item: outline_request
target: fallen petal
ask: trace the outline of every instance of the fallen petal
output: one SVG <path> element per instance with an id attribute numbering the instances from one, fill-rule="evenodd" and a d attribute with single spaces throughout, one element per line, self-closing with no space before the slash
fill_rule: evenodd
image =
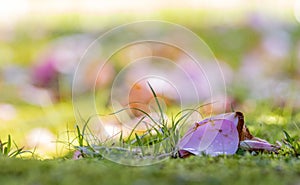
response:
<path id="1" fill-rule="evenodd" d="M 180 158 L 185 158 L 191 156 L 189 155 L 193 155 L 193 154 L 185 150 L 179 150 L 178 153 Z"/>
<path id="2" fill-rule="evenodd" d="M 274 145 L 273 145 L 268 142 L 264 140 L 262 140 L 258 138 L 254 139 L 256 140 L 245 140 L 240 142 L 240 148 L 244 150 L 255 151 L 266 150 L 264 151 L 276 152 L 281 147 Z"/>
<path id="3" fill-rule="evenodd" d="M 223 154 L 230 155 L 235 154 L 238 148 L 239 142 L 239 138 L 237 130 L 235 125 L 231 122 L 227 120 L 223 120 L 221 128 L 217 131 L 219 132 L 215 138 L 210 146 L 205 150 L 205 154 L 211 155 L 214 156 Z"/>
<path id="4" fill-rule="evenodd" d="M 235 154 L 239 146 L 242 149 L 252 151 L 258 151 L 262 150 L 266 151 L 275 152 L 280 148 L 280 145 L 273 145 L 266 141 L 262 139 L 254 137 L 250 132 L 244 123 L 244 115 L 240 112 L 233 112 L 231 113 L 221 114 L 216 116 L 205 119 L 200 122 L 194 124 L 181 139 L 178 144 L 178 151 L 179 157 L 183 158 L 192 155 L 198 155 L 205 154 L 215 156 L 223 154 L 228 155 Z"/>
<path id="5" fill-rule="evenodd" d="M 81 158 L 82 156 L 82 152 L 81 152 L 78 150 L 76 150 L 73 155 L 73 160 L 76 160 Z"/>
<path id="6" fill-rule="evenodd" d="M 219 114 L 218 118 L 213 117 L 202 121 L 196 124 L 191 128 L 188 131 L 180 141 L 178 145 L 179 151 L 179 156 L 182 157 L 188 156 L 188 152 L 194 155 L 201 155 L 202 153 L 214 156 L 222 154 L 233 154 L 237 151 L 239 143 L 239 136 L 236 127 L 235 123 L 231 120 L 223 119 L 222 120 Z"/>
<path id="7" fill-rule="evenodd" d="M 233 112 L 229 113 L 226 113 L 217 115 L 213 117 L 207 119 L 215 120 L 222 119 L 232 121 L 236 127 L 237 127 L 240 121 L 243 120 L 243 114 L 240 112 Z"/>

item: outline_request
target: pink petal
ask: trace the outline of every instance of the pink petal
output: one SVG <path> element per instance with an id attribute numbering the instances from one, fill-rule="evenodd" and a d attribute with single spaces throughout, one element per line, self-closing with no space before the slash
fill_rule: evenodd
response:
<path id="1" fill-rule="evenodd" d="M 200 142 L 204 134 L 206 127 L 207 129 L 207 124 L 203 122 L 199 122 L 201 123 L 195 123 L 194 127 L 190 128 L 180 141 L 178 147 L 179 145 L 179 150 L 184 150 L 196 155 L 198 155 L 199 154 Z"/>
<path id="2" fill-rule="evenodd" d="M 227 121 L 229 120 L 224 120 L 220 129 L 214 132 L 219 132 L 215 138 L 213 142 L 205 151 L 205 153 L 213 156 L 221 154 L 225 154 L 230 155 L 235 154 L 236 150 L 237 151 L 239 143 L 239 139 L 238 132 L 233 122 Z"/>
<path id="3" fill-rule="evenodd" d="M 266 141 L 264 140 L 259 139 L 255 140 L 245 140 L 240 142 L 240 148 L 246 150 L 251 150 L 255 151 L 260 150 L 272 151 L 276 152 L 277 151 L 279 147 L 275 145 L 273 145 Z"/>
<path id="4" fill-rule="evenodd" d="M 208 154 L 213 156 L 221 154 L 234 154 L 238 148 L 239 140 L 238 132 L 236 126 L 237 123 L 234 122 L 235 118 L 232 114 L 223 114 L 216 117 L 209 118 L 204 120 L 199 123 L 197 123 L 190 129 L 188 131 L 180 141 L 178 145 L 179 149 L 179 154 L 182 156 L 186 155 L 186 152 L 196 155 L 200 155 L 202 153 Z M 225 117 L 231 120 L 224 119 Z"/>
<path id="5" fill-rule="evenodd" d="M 76 150 L 73 155 L 73 159 L 76 160 L 81 158 L 82 157 L 82 153 L 78 150 Z"/>
<path id="6" fill-rule="evenodd" d="M 217 120 L 218 119 L 223 119 L 228 120 L 233 122 L 236 127 L 237 127 L 239 120 L 239 118 L 236 112 L 232 112 L 230 113 L 226 113 L 217 115 L 209 119 Z"/>

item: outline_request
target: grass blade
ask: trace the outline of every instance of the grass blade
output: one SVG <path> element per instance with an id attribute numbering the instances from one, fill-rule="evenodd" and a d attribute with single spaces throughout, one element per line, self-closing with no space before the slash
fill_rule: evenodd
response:
<path id="1" fill-rule="evenodd" d="M 139 136 L 135 133 L 135 136 L 139 147 L 140 147 L 143 157 L 145 154 L 143 148 L 143 146 L 142 141 L 141 141 Z"/>
<path id="2" fill-rule="evenodd" d="M 157 96 L 154 90 L 149 82 L 147 82 L 148 85 L 155 99 L 157 105 L 159 109 L 160 115 L 162 120 L 162 124 L 166 123 L 165 122 L 164 118 L 164 114 L 162 108 L 160 104 Z"/>

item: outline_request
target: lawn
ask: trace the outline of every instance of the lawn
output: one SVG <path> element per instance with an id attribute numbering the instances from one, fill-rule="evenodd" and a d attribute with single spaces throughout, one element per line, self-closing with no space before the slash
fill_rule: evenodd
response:
<path id="1" fill-rule="evenodd" d="M 161 163 L 149 166 L 139 167 L 134 167 L 124 166 L 105 160 L 92 159 L 72 160 L 59 159 L 42 161 L 36 160 L 27 160 L 0 158 L 0 172 L 1 176 L 0 181 L 1 185 L 12 185 L 16 184 L 32 185 L 36 184 L 47 185 L 58 184 L 56 185 L 81 184 L 139 184 L 228 184 L 254 184 L 269 185 L 273 184 L 284 185 L 298 185 L 300 182 L 300 163 L 299 159 L 272 155 L 264 155 L 252 156 L 248 154 L 244 156 L 237 156 L 201 157 L 193 157 L 185 159 L 168 159 Z"/>
<path id="2" fill-rule="evenodd" d="M 138 167 L 119 164 L 108 160 L 100 156 L 94 157 L 86 154 L 86 158 L 82 158 L 75 160 L 72 159 L 74 149 L 67 150 L 71 153 L 62 157 L 57 157 L 46 160 L 40 160 L 38 156 L 18 158 L 14 158 L 0 157 L 0 184 L 7 185 L 22 184 L 27 185 L 40 184 L 45 185 L 56 184 L 58 185 L 79 184 L 171 184 L 256 184 L 268 185 L 269 184 L 281 184 L 298 185 L 300 182 L 300 160 L 284 144 L 279 154 L 271 153 L 260 153 L 239 151 L 237 154 L 230 156 L 223 155 L 215 157 L 205 156 L 192 156 L 188 158 L 173 158 L 169 157 L 159 163 Z M 280 109 L 272 112 L 262 105 L 262 108 L 245 117 L 246 123 L 249 127 L 252 134 L 268 140 L 273 143 L 277 140 L 282 142 L 284 138 L 283 130 L 287 130 L 292 136 L 296 136 L 299 131 L 298 125 L 288 123 L 289 119 L 298 124 L 297 118 L 300 116 L 294 116 L 290 118 L 286 116 L 283 117 Z M 271 122 L 274 117 L 278 120 L 281 119 L 281 125 Z"/>
<path id="3" fill-rule="evenodd" d="M 101 15 L 72 13 L 55 15 L 25 16 L 10 27 L 1 24 L 0 55 L 0 185 L 32 185 L 121 184 L 225 184 L 300 185 L 300 92 L 300 26 L 292 13 L 278 14 L 271 8 L 268 12 L 230 9 L 222 11 L 185 8 L 157 10 L 148 14 L 127 12 Z M 245 123 L 252 135 L 266 140 L 272 144 L 280 143 L 281 149 L 271 152 L 237 150 L 234 155 L 221 155 L 214 157 L 206 155 L 184 158 L 174 157 L 179 140 L 190 126 L 210 115 L 238 111 L 244 114 Z M 193 39 L 181 40 L 185 43 L 194 43 L 187 48 L 204 54 L 200 64 L 204 66 L 215 59 L 219 62 L 217 67 L 213 65 L 205 71 L 212 80 L 208 89 L 201 86 L 207 82 L 201 78 L 202 72 L 190 64 L 184 49 L 159 42 L 136 43 L 117 50 L 110 57 L 106 56 L 115 44 L 144 33 L 135 30 L 106 39 L 82 68 L 82 74 L 75 73 L 75 68 L 91 42 L 108 31 L 121 25 L 144 20 L 156 20 L 158 24 L 151 25 L 169 24 L 182 26 L 203 41 L 199 46 Z M 169 30 L 153 26 L 146 34 L 170 41 L 185 38 L 186 32 L 164 34 Z M 212 88 L 224 104 L 224 110 L 205 93 Z M 194 84 L 193 88 L 184 85 L 190 83 L 172 68 L 176 65 L 180 66 Z M 144 160 L 162 154 L 166 158 L 158 163 L 143 166 Z M 148 55 L 156 57 L 150 65 L 130 65 Z M 144 81 L 140 75 L 149 71 L 156 71 L 158 81 L 148 78 Z M 95 66 L 104 61 L 109 64 L 101 75 Z M 179 113 L 184 108 L 180 106 L 185 100 L 193 103 L 189 110 Z M 130 167 L 131 157 L 142 161 Z M 126 75 L 119 76 L 128 66 L 133 68 Z M 133 155 L 125 155 L 132 147 L 136 147 L 133 151 Z M 220 74 L 218 67 L 222 69 L 222 81 L 218 78 Z M 197 97 L 192 92 L 194 87 L 198 92 Z M 179 91 L 170 91 L 170 85 Z M 161 83 L 164 78 L 171 84 Z M 160 126 L 148 128 L 154 123 Z M 160 61 L 164 64 L 167 60 L 167 65 L 158 65 Z M 189 119 L 180 119 L 186 114 Z M 81 151 L 82 157 L 75 157 Z M 140 81 L 147 83 L 145 88 Z M 138 125 L 147 122 L 145 127 Z M 123 118 L 125 111 L 130 112 Z M 98 109 L 95 115 L 94 108 Z"/>

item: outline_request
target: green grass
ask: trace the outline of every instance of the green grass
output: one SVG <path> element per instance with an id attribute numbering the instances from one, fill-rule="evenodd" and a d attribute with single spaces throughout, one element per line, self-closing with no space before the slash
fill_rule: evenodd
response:
<path id="1" fill-rule="evenodd" d="M 34 180 L 51 184 L 69 184 L 74 181 L 79 184 L 87 182 L 91 184 L 246 184 L 261 184 L 265 185 L 278 184 L 287 184 L 296 185 L 300 183 L 300 157 L 299 153 L 300 145 L 298 136 L 290 136 L 283 128 L 292 129 L 286 125 L 294 118 L 288 116 L 284 110 L 280 110 L 266 111 L 266 116 L 262 118 L 258 116 L 261 109 L 253 112 L 248 121 L 246 115 L 246 121 L 251 122 L 252 128 L 259 128 L 257 123 L 262 122 L 266 122 L 264 129 L 256 133 L 259 137 L 267 136 L 267 139 L 275 140 L 279 140 L 284 144 L 278 154 L 272 153 L 253 153 L 241 151 L 232 156 L 220 156 L 216 157 L 204 156 L 194 156 L 184 159 L 169 157 L 159 163 L 148 166 L 138 167 L 126 166 L 109 161 L 104 157 L 94 156 L 90 156 L 83 152 L 87 158 L 73 161 L 68 159 L 51 160 L 42 162 L 36 161 L 28 161 L 41 168 L 39 165 L 48 165 L 49 175 L 43 179 L 42 174 L 38 176 L 38 180 L 34 179 L 36 174 L 34 172 L 28 182 L 29 184 L 34 182 Z M 186 117 L 179 117 L 179 119 L 172 119 L 172 123 L 168 133 L 167 121 L 163 119 L 162 109 L 160 107 L 159 101 L 157 101 L 158 113 L 162 115 L 159 123 L 160 126 L 158 130 L 165 130 L 166 135 L 159 133 L 145 137 L 141 136 L 135 133 L 131 138 L 132 132 L 125 143 L 134 144 L 139 147 L 149 146 L 148 140 L 156 138 L 160 141 L 162 141 L 175 132 L 177 124 L 182 121 Z M 77 126 L 77 135 L 79 146 L 85 148 L 89 147 L 83 146 L 84 132 Z M 57 168 L 66 175 L 60 176 L 55 172 Z M 114 158 L 110 158 L 122 164 L 131 164 L 122 161 L 118 161 Z M 278 122 L 274 121 L 269 123 L 266 123 L 274 118 L 278 118 Z M 149 85 L 156 100 L 158 100 L 154 91 L 150 85 Z M 146 156 L 143 150 L 141 150 L 143 161 Z M 79 177 L 73 175 L 76 173 L 82 175 Z M 296 124 L 294 130 L 299 131 Z M 169 149 L 174 150 L 170 143 Z M 275 134 L 270 136 L 270 132 Z M 113 153 L 108 153 L 110 157 Z M 284 125 L 281 127 L 277 124 Z M 60 181 L 55 180 L 60 179 Z"/>
<path id="2" fill-rule="evenodd" d="M 19 148 L 15 142 L 11 140 L 11 136 L 9 134 L 8 137 L 7 141 L 4 142 L 0 140 L 0 155 L 1 157 L 4 156 L 12 158 L 16 157 L 22 154 L 23 153 L 29 152 L 30 153 L 29 151 L 23 151 L 23 148 Z M 14 150 L 12 145 L 14 145 L 15 150 Z"/>
<path id="3" fill-rule="evenodd" d="M 70 159 L 76 147 L 86 149 L 86 143 L 79 127 L 76 126 L 71 100 L 67 99 L 63 102 L 58 103 L 48 107 L 42 107 L 29 105 L 18 99 L 18 89 L 14 87 L 8 87 L 4 85 L 1 91 L 0 101 L 13 104 L 18 114 L 13 120 L 0 122 L 1 137 L 4 156 L 0 156 L 0 185 L 45 185 L 60 184 L 64 185 L 89 184 L 189 184 L 261 184 L 265 185 L 278 184 L 300 185 L 299 137 L 300 129 L 300 113 L 289 109 L 289 106 L 278 108 L 270 102 L 257 102 L 255 108 L 241 107 L 240 111 L 244 112 L 246 123 L 252 134 L 272 142 L 286 138 L 287 142 L 286 147 L 279 155 L 271 154 L 260 154 L 253 156 L 248 153 L 226 156 L 212 157 L 206 156 L 183 159 L 169 159 L 154 165 L 142 167 L 133 167 L 120 165 L 102 158 L 90 151 L 91 155 L 79 160 Z M 1 55 L 0 59 L 24 66 L 29 66 L 36 62 L 38 54 L 46 48 L 49 42 L 61 36 L 77 33 L 92 33 L 99 34 L 115 26 L 144 18 L 137 18 L 132 15 L 123 16 L 122 20 L 119 15 L 110 18 L 86 16 L 79 18 L 77 14 L 64 17 L 39 17 L 19 24 L 15 29 L 13 39 L 0 44 Z M 234 68 L 238 67 L 245 53 L 255 47 L 261 38 L 261 35 L 247 27 L 239 24 L 218 29 L 218 22 L 207 18 L 208 13 L 202 12 L 196 13 L 189 10 L 181 12 L 172 10 L 145 17 L 149 19 L 160 19 L 184 25 L 189 28 L 203 38 L 215 53 L 216 57 L 227 62 Z M 58 135 L 57 139 L 71 154 L 62 158 L 52 155 L 52 160 L 37 160 L 30 155 L 30 159 L 8 158 L 14 156 L 14 152 L 26 145 L 25 137 L 30 130 L 37 127 L 48 128 L 53 134 Z M 151 138 L 132 133 L 126 142 L 136 146 L 147 145 Z M 297 38 L 299 38 L 299 25 L 295 25 L 295 30 L 290 32 L 293 41 L 291 51 L 295 50 Z M 234 89 L 229 93 L 239 99 L 247 99 L 247 93 L 241 89 Z M 164 131 L 170 135 L 174 134 L 176 130 L 169 130 L 163 119 L 162 120 Z M 166 137 L 157 129 L 156 134 L 160 135 L 159 142 Z M 37 27 L 41 28 L 42 36 L 34 34 Z M 290 136 L 298 136 L 298 139 L 290 138 L 282 131 L 286 130 Z M 9 62 L 1 62 L 0 69 L 5 68 Z M 287 75 L 292 75 L 296 71 L 291 64 L 293 72 L 285 71 Z M 236 43 L 231 47 L 227 47 L 227 43 L 232 41 Z M 106 101 L 102 91 L 100 101 Z M 212 15 L 216 20 L 224 14 L 219 13 L 217 17 Z M 174 141 L 168 148 L 172 150 L 174 146 Z M 162 114 L 161 107 L 158 106 L 159 113 Z M 110 112 L 104 108 L 104 114 Z M 36 158 L 45 159 L 44 155 Z M 141 150 L 144 157 L 146 151 Z M 295 64 L 296 58 L 290 63 Z M 13 138 L 6 138 L 9 134 Z M 237 23 L 240 17 L 236 16 Z M 18 147 L 13 144 L 14 140 Z M 73 143 L 67 143 L 73 140 Z M 30 149 L 25 147 L 24 150 Z"/>
<path id="4" fill-rule="evenodd" d="M 48 185 L 66 185 L 70 184 L 74 185 L 89 184 L 108 184 L 112 185 L 116 184 L 154 184 L 158 185 L 163 184 L 221 184 L 240 184 L 247 185 L 260 184 L 265 185 L 280 184 L 287 184 L 296 185 L 300 183 L 300 160 L 288 157 L 280 157 L 263 154 L 265 155 L 253 156 L 249 155 L 243 156 L 233 156 L 205 157 L 193 157 L 185 159 L 170 159 L 155 165 L 143 167 L 137 167 L 121 166 L 106 160 L 85 159 L 79 160 L 63 160 L 59 159 L 55 160 L 40 161 L 36 160 L 27 160 L 0 158 L 0 185 L 9 185 L 20 184 L 27 185 L 39 184 Z"/>
<path id="5" fill-rule="evenodd" d="M 89 129 L 89 119 L 83 122 L 82 129 L 77 124 L 76 129 L 76 136 L 75 140 L 78 140 L 78 146 L 73 147 L 80 151 L 82 157 L 99 157 L 99 155 L 121 164 L 142 166 L 149 163 L 152 164 L 161 161 L 161 157 L 165 158 L 165 156 L 177 156 L 178 147 L 177 146 L 185 131 L 184 128 L 188 119 L 194 112 L 199 113 L 202 118 L 202 114 L 199 108 L 206 106 L 208 104 L 201 105 L 194 108 L 184 109 L 175 113 L 175 116 L 172 115 L 169 119 L 165 119 L 165 113 L 162 108 L 162 106 L 156 93 L 148 81 L 148 86 L 151 91 L 156 103 L 153 108 L 159 117 L 157 121 L 149 114 L 141 109 L 133 108 L 125 108 L 111 114 L 115 115 L 127 110 L 128 109 L 133 109 L 141 112 L 144 116 L 140 118 L 132 129 L 129 135 L 124 137 L 122 131 L 114 136 L 102 141 Z M 277 109 L 272 112 L 264 110 L 265 114 L 259 115 L 251 115 L 256 118 L 254 122 L 265 122 L 267 129 L 264 129 L 262 133 L 258 132 L 254 134 L 254 136 L 269 140 L 273 143 L 280 143 L 281 147 L 279 154 L 283 156 L 291 156 L 300 157 L 300 140 L 298 134 L 294 136 L 289 134 L 289 130 L 288 126 L 292 120 L 292 112 L 287 105 L 285 108 Z M 147 130 L 139 134 L 135 129 L 141 124 L 146 126 Z M 298 121 L 292 125 L 296 131 L 296 133 L 299 133 Z M 150 119 L 151 123 L 144 123 L 143 121 L 146 117 Z M 261 106 L 263 110 L 267 107 Z M 246 120 L 246 127 L 247 125 L 247 118 Z M 250 122 L 249 125 L 253 127 Z M 285 125 L 281 127 L 278 125 Z"/>

